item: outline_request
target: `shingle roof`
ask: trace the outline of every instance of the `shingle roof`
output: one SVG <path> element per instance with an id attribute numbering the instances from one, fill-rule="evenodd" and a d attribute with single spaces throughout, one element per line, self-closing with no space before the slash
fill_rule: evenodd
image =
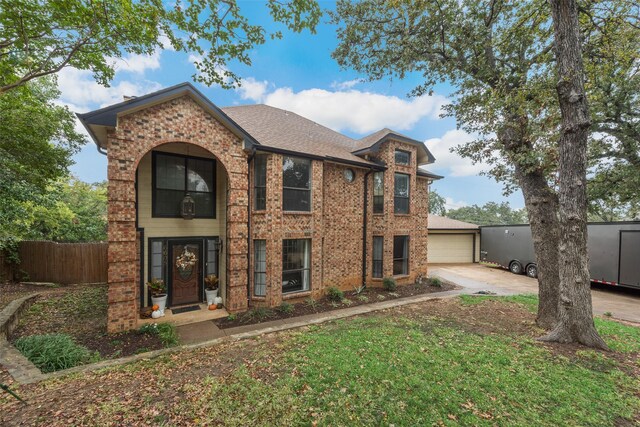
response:
<path id="1" fill-rule="evenodd" d="M 473 230 L 480 230 L 478 225 L 465 222 L 445 217 L 432 214 L 429 214 L 428 219 L 428 230 L 435 229 L 452 229 L 450 230 L 458 229 L 462 230 L 466 229 Z"/>
<path id="2" fill-rule="evenodd" d="M 423 142 L 394 131 L 388 128 L 384 128 L 370 135 L 364 137 L 357 141 L 354 153 L 360 154 L 376 153 L 381 144 L 388 140 L 396 140 L 405 143 L 416 145 L 418 148 L 418 166 L 435 162 L 435 158 Z"/>
<path id="3" fill-rule="evenodd" d="M 261 104 L 221 108 L 224 112 L 258 141 L 260 145 L 294 152 L 303 153 L 321 157 L 340 159 L 363 164 L 375 164 L 351 153 L 354 149 L 357 141 L 292 112 Z"/>

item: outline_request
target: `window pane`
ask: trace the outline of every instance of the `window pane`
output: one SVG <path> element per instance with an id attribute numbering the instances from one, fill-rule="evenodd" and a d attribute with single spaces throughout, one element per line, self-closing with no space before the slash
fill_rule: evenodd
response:
<path id="1" fill-rule="evenodd" d="M 395 160 L 396 164 L 409 165 L 410 163 L 410 152 L 408 152 L 400 150 L 396 150 L 395 153 Z"/>
<path id="2" fill-rule="evenodd" d="M 163 255 L 163 241 L 151 241 L 151 246 L 150 250 L 151 254 L 151 263 L 150 280 L 156 278 L 164 280 Z"/>
<path id="3" fill-rule="evenodd" d="M 404 275 L 408 274 L 408 236 L 394 236 L 393 257 L 393 275 Z"/>
<path id="4" fill-rule="evenodd" d="M 215 211 L 214 198 L 212 193 L 189 193 L 194 200 L 195 204 L 195 217 L 212 217 L 215 215 Z"/>
<path id="5" fill-rule="evenodd" d="M 394 192 L 395 196 L 400 197 L 409 197 L 409 175 L 396 173 L 395 176 L 395 181 Z"/>
<path id="6" fill-rule="evenodd" d="M 254 295 L 259 296 L 266 296 L 266 240 L 254 240 Z"/>
<path id="7" fill-rule="evenodd" d="M 155 215 L 162 216 L 180 216 L 180 206 L 185 194 L 182 190 L 177 191 L 175 190 L 165 190 L 159 189 L 156 190 L 154 199 L 155 205 Z M 196 204 L 196 210 L 197 208 L 197 202 Z"/>
<path id="8" fill-rule="evenodd" d="M 309 189 L 310 187 L 310 160 L 291 157 L 283 157 L 283 186 L 292 188 Z"/>
<path id="9" fill-rule="evenodd" d="M 254 185 L 264 187 L 266 184 L 266 161 L 267 159 L 265 155 L 256 155 L 254 158 Z"/>
<path id="10" fill-rule="evenodd" d="M 213 162 L 208 160 L 201 160 L 189 158 L 187 163 L 188 169 L 188 191 L 209 192 L 213 192 L 214 187 L 213 184 L 214 180 L 213 171 Z"/>
<path id="11" fill-rule="evenodd" d="M 266 156 L 262 155 L 257 155 L 254 159 L 254 195 L 255 199 L 254 204 L 254 210 L 262 210 L 266 209 Z"/>
<path id="12" fill-rule="evenodd" d="M 396 197 L 394 201 L 394 213 L 397 214 L 408 214 L 409 212 L 409 199 L 407 198 Z"/>
<path id="13" fill-rule="evenodd" d="M 219 275 L 217 266 L 218 260 L 218 251 L 215 249 L 218 239 L 207 239 L 207 248 L 206 271 L 206 275 L 212 274 Z"/>
<path id="14" fill-rule="evenodd" d="M 373 212 L 376 213 L 383 213 L 384 207 L 384 200 L 383 196 L 374 196 L 373 201 Z"/>
<path id="15" fill-rule="evenodd" d="M 185 189 L 185 158 L 174 156 L 156 154 L 156 188 L 162 189 L 183 190 Z"/>
<path id="16" fill-rule="evenodd" d="M 309 190 L 283 189 L 283 209 L 286 211 L 310 211 L 310 201 L 311 191 Z"/>
<path id="17" fill-rule="evenodd" d="M 310 285 L 310 239 L 287 239 L 283 241 L 283 268 L 282 279 L 283 293 L 308 290 Z"/>
<path id="18" fill-rule="evenodd" d="M 382 172 L 375 172 L 373 175 L 373 192 L 374 196 L 383 196 L 384 192 L 384 173 Z"/>
<path id="19" fill-rule="evenodd" d="M 374 236 L 373 239 L 373 274 L 372 274 L 374 278 L 381 278 L 383 275 L 383 242 L 384 240 L 382 236 Z"/>

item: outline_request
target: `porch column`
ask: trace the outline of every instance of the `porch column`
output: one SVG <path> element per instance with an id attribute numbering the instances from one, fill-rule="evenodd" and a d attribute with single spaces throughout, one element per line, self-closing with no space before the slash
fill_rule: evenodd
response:
<path id="1" fill-rule="evenodd" d="M 108 247 L 108 317 L 107 330 L 111 333 L 137 328 L 137 314 L 139 310 L 139 288 L 137 283 L 138 271 L 139 250 L 136 236 L 135 171 L 136 167 L 132 155 L 125 150 L 120 148 L 120 143 L 125 146 L 126 142 L 116 138 L 113 133 L 109 136 L 108 153 Z"/>

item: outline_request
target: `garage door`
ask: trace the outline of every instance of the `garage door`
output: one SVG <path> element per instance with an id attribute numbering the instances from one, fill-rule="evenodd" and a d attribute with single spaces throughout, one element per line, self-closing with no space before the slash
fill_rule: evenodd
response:
<path id="1" fill-rule="evenodd" d="M 469 263 L 473 262 L 473 235 L 469 234 L 433 234 L 429 233 L 428 238 L 428 263 Z"/>

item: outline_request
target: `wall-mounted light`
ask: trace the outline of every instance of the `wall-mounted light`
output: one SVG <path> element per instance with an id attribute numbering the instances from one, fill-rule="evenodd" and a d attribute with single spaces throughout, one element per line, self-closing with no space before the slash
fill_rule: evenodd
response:
<path id="1" fill-rule="evenodd" d="M 181 216 L 186 220 L 190 220 L 194 218 L 195 214 L 195 202 L 188 192 L 183 199 L 181 203 Z"/>

